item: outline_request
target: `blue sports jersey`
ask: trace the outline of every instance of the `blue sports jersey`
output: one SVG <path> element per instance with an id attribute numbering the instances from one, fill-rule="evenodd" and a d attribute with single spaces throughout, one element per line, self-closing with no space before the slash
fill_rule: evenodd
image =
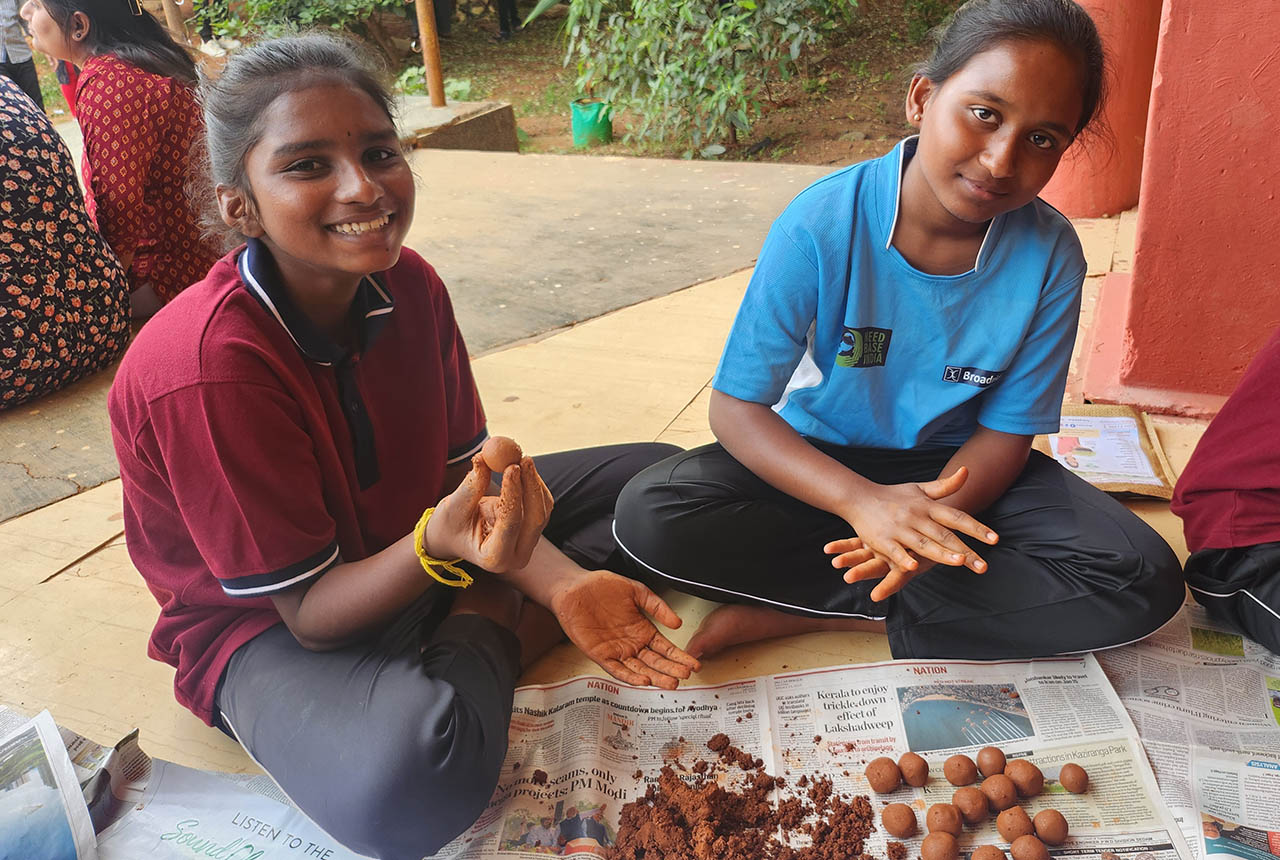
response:
<path id="1" fill-rule="evenodd" d="M 771 227 L 712 382 L 715 389 L 742 400 L 770 404 L 800 434 L 844 446 L 903 449 L 963 444 L 979 425 L 1006 433 L 1029 434 L 1056 432 L 1087 266 L 1078 238 L 1067 219 L 1040 199 L 992 219 L 973 270 L 953 277 L 927 274 L 912 267 L 890 243 L 898 211 L 900 178 L 916 142 L 912 136 L 882 158 L 857 164 L 821 179 L 799 194 Z"/>

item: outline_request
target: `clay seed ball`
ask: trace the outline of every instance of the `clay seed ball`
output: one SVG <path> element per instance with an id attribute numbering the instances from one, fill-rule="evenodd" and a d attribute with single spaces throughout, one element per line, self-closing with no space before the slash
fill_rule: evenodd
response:
<path id="1" fill-rule="evenodd" d="M 977 755 L 977 767 L 985 778 L 996 774 L 1004 773 L 1006 758 L 1003 752 L 998 748 L 989 746 L 980 750 Z"/>
<path id="2" fill-rule="evenodd" d="M 913 752 L 907 752 L 900 757 L 897 763 L 901 773 L 903 781 L 908 785 L 914 787 L 921 787 L 925 785 L 928 779 L 929 766 L 924 758 Z"/>
<path id="3" fill-rule="evenodd" d="M 885 829 L 890 835 L 900 839 L 910 838 L 916 834 L 918 827 L 917 820 L 914 810 L 908 805 L 904 803 L 893 803 L 886 806 L 882 812 L 882 822 Z"/>
<path id="4" fill-rule="evenodd" d="M 948 781 L 956 786 L 972 785 L 977 779 L 977 769 L 973 761 L 967 755 L 957 754 L 948 758 L 944 764 L 944 774 Z"/>
<path id="5" fill-rule="evenodd" d="M 969 786 L 959 788 L 953 793 L 952 803 L 959 811 L 965 822 L 971 825 L 979 824 L 986 819 L 989 809 L 987 796 L 977 787 Z"/>
<path id="6" fill-rule="evenodd" d="M 987 844 L 980 846 L 973 851 L 971 855 L 971 860 L 1006 860 L 1006 856 L 1002 850 L 996 846 Z"/>
<path id="7" fill-rule="evenodd" d="M 1027 797 L 1033 797 L 1039 795 L 1043 789 L 1044 777 L 1040 769 L 1029 761 L 1022 759 L 1015 759 L 1006 764 L 1005 773 L 1014 783 L 1020 796 Z"/>
<path id="8" fill-rule="evenodd" d="M 926 816 L 926 827 L 930 833 L 940 831 L 949 833 L 958 837 L 963 831 L 963 821 L 960 811 L 952 804 L 940 803 L 929 806 Z"/>
<path id="9" fill-rule="evenodd" d="M 986 796 L 992 810 L 998 812 L 1008 808 L 1016 803 L 1017 797 L 1017 790 L 1012 780 L 1004 774 L 996 774 L 985 779 L 981 785 L 981 790 Z"/>
<path id="10" fill-rule="evenodd" d="M 1033 822 L 1024 809 L 1020 806 L 1013 806 L 1000 812 L 997 818 L 997 829 L 1004 840 L 1011 843 L 1020 837 L 1034 832 Z"/>
<path id="11" fill-rule="evenodd" d="M 928 834 L 924 839 L 921 846 L 921 860 L 957 860 L 959 853 L 958 841 L 953 834 L 943 831 L 936 831 Z"/>
<path id="12" fill-rule="evenodd" d="M 890 757 L 879 757 L 870 762 L 866 767 L 865 776 L 872 790 L 878 794 L 890 793 L 898 788 L 901 783 L 902 776 L 898 766 Z"/>
<path id="13" fill-rule="evenodd" d="M 1010 850 L 1013 860 L 1049 860 L 1050 856 L 1046 845 L 1033 835 L 1025 835 L 1017 838 L 1013 843 Z"/>
<path id="14" fill-rule="evenodd" d="M 1058 779 L 1061 785 L 1070 792 L 1076 794 L 1082 794 L 1087 790 L 1089 780 L 1087 772 L 1079 765 L 1075 763 L 1067 763 L 1061 767 Z"/>
<path id="15" fill-rule="evenodd" d="M 492 436 L 482 446 L 481 454 L 487 466 L 493 471 L 499 473 L 503 472 L 508 466 L 519 463 L 522 457 L 521 447 L 512 439 L 500 436 Z"/>
<path id="16" fill-rule="evenodd" d="M 1057 809 L 1046 809 L 1037 813 L 1033 821 L 1036 836 L 1043 842 L 1050 845 L 1058 845 L 1065 841 L 1068 834 L 1068 823 L 1063 815 Z"/>

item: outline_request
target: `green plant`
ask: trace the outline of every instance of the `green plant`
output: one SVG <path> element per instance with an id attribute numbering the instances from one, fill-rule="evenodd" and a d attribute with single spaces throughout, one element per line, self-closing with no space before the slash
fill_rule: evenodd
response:
<path id="1" fill-rule="evenodd" d="M 445 78 L 443 82 L 445 98 L 450 101 L 468 101 L 483 98 L 481 90 L 470 78 L 461 79 Z M 421 66 L 409 66 L 397 78 L 394 85 L 396 89 L 408 95 L 426 94 L 425 68 Z"/>
<path id="2" fill-rule="evenodd" d="M 737 132 L 747 132 L 760 111 L 759 92 L 772 80 L 786 80 L 801 70 L 801 54 L 851 17 L 857 0 L 727 0 L 721 4 L 682 0 L 570 0 L 564 28 L 567 40 L 566 64 L 575 66 L 579 90 L 601 98 L 616 107 L 634 112 L 636 119 L 628 138 L 644 141 L 687 140 L 690 152 L 699 152 L 708 144 L 735 139 Z M 554 0 L 543 0 L 527 20 L 532 20 Z"/>
<path id="3" fill-rule="evenodd" d="M 403 14 L 404 0 L 238 0 L 233 4 L 207 2 L 199 2 L 196 14 L 197 27 L 207 23 L 216 35 L 240 38 L 249 35 L 278 36 L 298 29 L 327 28 L 349 31 L 378 42 L 385 50 L 388 46 L 375 21 L 375 13 L 384 12 Z"/>
<path id="4" fill-rule="evenodd" d="M 907 37 L 914 45 L 923 42 L 931 30 L 944 22 L 960 4 L 963 0 L 907 0 L 903 7 L 907 23 Z"/>
<path id="5" fill-rule="evenodd" d="M 838 72 L 832 72 L 814 77 L 806 77 L 801 83 L 803 91 L 809 94 L 813 94 L 824 95 L 827 91 L 829 84 L 839 80 L 843 76 Z"/>

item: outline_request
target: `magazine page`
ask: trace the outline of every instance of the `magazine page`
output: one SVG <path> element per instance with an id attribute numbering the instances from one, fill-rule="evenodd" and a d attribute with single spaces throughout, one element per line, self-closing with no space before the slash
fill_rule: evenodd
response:
<path id="1" fill-rule="evenodd" d="M 0 740 L 0 857 L 27 860 L 95 860 L 98 856 L 92 824 L 70 759 L 57 727 L 48 711 L 43 711 L 35 717 L 11 729 Z"/>

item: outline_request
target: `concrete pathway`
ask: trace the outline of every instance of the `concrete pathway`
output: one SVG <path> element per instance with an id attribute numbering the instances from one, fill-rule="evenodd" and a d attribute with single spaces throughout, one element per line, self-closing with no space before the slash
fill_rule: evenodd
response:
<path id="1" fill-rule="evenodd" d="M 829 170 L 823 167 L 430 150 L 417 150 L 409 156 L 418 182 L 417 212 L 407 243 L 435 266 L 449 286 L 459 323 L 472 353 L 477 355 L 751 266 L 772 220 L 799 190 Z M 115 370 L 110 368 L 63 391 L 0 415 L 0 522 L 92 487 L 117 476 L 106 416 L 106 397 Z M 72 120 L 58 126 L 78 163 L 82 146 L 78 126 Z"/>

